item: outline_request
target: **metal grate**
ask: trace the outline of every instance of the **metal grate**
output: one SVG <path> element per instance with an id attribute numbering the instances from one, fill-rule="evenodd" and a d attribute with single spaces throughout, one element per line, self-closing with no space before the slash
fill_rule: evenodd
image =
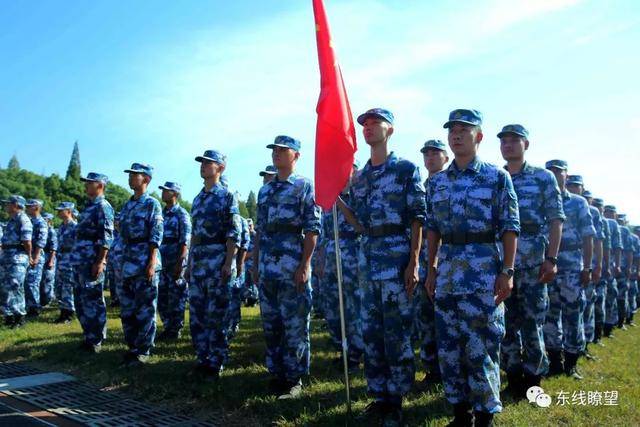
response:
<path id="1" fill-rule="evenodd" d="M 10 378 L 30 375 L 41 374 L 45 372 L 20 362 L 0 362 L 0 378 Z"/>

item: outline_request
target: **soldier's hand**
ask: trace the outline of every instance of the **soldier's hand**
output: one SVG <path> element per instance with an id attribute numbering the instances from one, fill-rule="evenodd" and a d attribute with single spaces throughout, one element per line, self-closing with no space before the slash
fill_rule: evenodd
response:
<path id="1" fill-rule="evenodd" d="M 597 267 L 595 268 L 594 268 L 591 279 L 592 282 L 596 284 L 600 281 L 602 274 L 602 269 L 601 267 Z"/>
<path id="2" fill-rule="evenodd" d="M 98 261 L 92 265 L 91 272 L 92 278 L 94 281 L 97 280 L 100 275 L 103 271 L 104 269 L 104 265 L 102 262 Z"/>
<path id="3" fill-rule="evenodd" d="M 555 277 L 557 273 L 557 266 L 552 263 L 546 259 L 542 264 L 540 268 L 538 280 L 539 283 L 547 284 L 551 282 Z"/>
<path id="4" fill-rule="evenodd" d="M 631 278 L 631 269 L 630 267 L 626 267 L 624 273 L 625 279 L 626 277 L 629 281 Z"/>
<path id="5" fill-rule="evenodd" d="M 152 280 L 154 275 L 155 275 L 155 266 L 156 268 L 155 262 L 149 262 L 146 267 L 145 272 L 145 274 L 148 280 L 150 281 Z"/>
<path id="6" fill-rule="evenodd" d="M 430 270 L 425 281 L 424 286 L 431 301 L 434 299 L 436 282 L 437 273 L 435 269 L 431 270 Z"/>
<path id="7" fill-rule="evenodd" d="M 304 291 L 306 283 L 309 279 L 310 273 L 310 265 L 300 264 L 296 270 L 294 276 L 294 280 L 298 292 L 301 293 Z"/>
<path id="8" fill-rule="evenodd" d="M 49 270 L 53 269 L 53 263 L 51 259 L 47 264 L 46 267 L 47 270 Z"/>
<path id="9" fill-rule="evenodd" d="M 494 293 L 496 305 L 498 305 L 508 298 L 510 296 L 513 286 L 513 278 L 508 276 L 505 274 L 500 273 L 496 278 L 495 285 Z"/>
<path id="10" fill-rule="evenodd" d="M 30 256 L 29 259 L 29 264 L 31 267 L 35 266 L 36 262 L 37 263 L 34 258 Z"/>
<path id="11" fill-rule="evenodd" d="M 589 271 L 589 269 L 583 269 L 580 274 L 580 284 L 584 287 L 588 285 L 591 281 L 591 274 Z"/>
<path id="12" fill-rule="evenodd" d="M 615 266 L 613 270 L 614 274 L 614 277 L 617 278 L 620 276 L 621 272 L 621 270 L 619 266 Z"/>
<path id="13" fill-rule="evenodd" d="M 36 254 L 32 259 L 32 263 L 31 265 L 32 267 L 38 264 L 39 262 L 40 255 L 38 254 Z"/>
<path id="14" fill-rule="evenodd" d="M 416 284 L 418 283 L 419 279 L 418 265 L 416 263 L 410 262 L 405 270 L 404 275 L 404 280 L 405 290 L 409 298 L 412 299 Z"/>
<path id="15" fill-rule="evenodd" d="M 180 260 L 175 264 L 172 272 L 172 276 L 173 280 L 179 280 L 182 274 L 183 268 L 182 261 Z"/>
<path id="16" fill-rule="evenodd" d="M 225 263 L 222 268 L 221 273 L 221 279 L 222 283 L 226 283 L 227 280 L 231 277 L 232 273 L 232 269 L 231 265 L 225 262 Z"/>

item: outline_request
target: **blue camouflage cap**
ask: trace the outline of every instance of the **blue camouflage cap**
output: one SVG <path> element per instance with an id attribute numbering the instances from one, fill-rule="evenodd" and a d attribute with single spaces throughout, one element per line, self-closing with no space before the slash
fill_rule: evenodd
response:
<path id="1" fill-rule="evenodd" d="M 624 213 L 620 213 L 617 215 L 617 219 L 619 220 L 626 221 L 627 217 L 628 216 Z"/>
<path id="2" fill-rule="evenodd" d="M 267 165 L 263 171 L 260 171 L 259 176 L 263 177 L 266 175 L 273 175 L 277 174 L 277 169 L 276 167 L 272 165 Z"/>
<path id="3" fill-rule="evenodd" d="M 442 126 L 445 128 L 449 128 L 452 124 L 457 122 L 462 123 L 478 126 L 482 124 L 483 117 L 481 112 L 477 110 L 471 109 L 457 109 L 452 111 L 449 115 L 449 120 Z"/>
<path id="4" fill-rule="evenodd" d="M 598 207 L 604 207 L 604 200 L 601 198 L 593 198 L 592 203 L 593 206 Z"/>
<path id="5" fill-rule="evenodd" d="M 609 211 L 615 213 L 618 211 L 614 205 L 605 205 L 604 207 L 604 211 Z"/>
<path id="6" fill-rule="evenodd" d="M 42 200 L 38 199 L 28 199 L 26 202 L 25 206 L 37 206 L 42 207 L 44 206 L 44 202 Z"/>
<path id="7" fill-rule="evenodd" d="M 74 217 L 78 217 L 80 216 L 80 212 L 76 209 L 74 208 L 72 211 L 72 213 Z"/>
<path id="8" fill-rule="evenodd" d="M 514 134 L 521 137 L 528 138 L 529 134 L 528 130 L 523 126 L 519 124 L 510 124 L 503 127 L 501 132 L 497 134 L 498 139 L 508 134 Z"/>
<path id="9" fill-rule="evenodd" d="M 22 208 L 24 208 L 26 204 L 26 201 L 24 197 L 20 195 L 11 195 L 9 198 L 1 200 L 3 201 L 1 202 L 7 204 L 11 203 L 15 204 Z"/>
<path id="10" fill-rule="evenodd" d="M 545 163 L 545 167 L 546 169 L 555 168 L 563 170 L 567 170 L 568 168 L 568 164 L 565 160 L 553 159 L 555 160 L 550 160 Z"/>
<path id="11" fill-rule="evenodd" d="M 570 185 L 571 184 L 575 185 L 579 185 L 583 186 L 585 184 L 581 175 L 568 175 L 567 177 L 566 184 Z"/>
<path id="12" fill-rule="evenodd" d="M 588 198 L 593 198 L 593 197 L 592 193 L 588 190 L 583 190 L 582 195 L 583 197 Z"/>
<path id="13" fill-rule="evenodd" d="M 380 108 L 373 108 L 368 110 L 364 113 L 358 116 L 357 121 L 360 125 L 364 125 L 364 123 L 368 118 L 373 117 L 384 120 L 385 121 L 392 125 L 394 124 L 394 116 L 392 112 L 386 109 Z"/>
<path id="14" fill-rule="evenodd" d="M 90 172 L 86 177 L 81 177 L 80 180 L 84 182 L 99 182 L 104 184 L 105 186 L 108 182 L 108 178 L 106 175 L 94 172 Z"/>
<path id="15" fill-rule="evenodd" d="M 141 173 L 146 175 L 152 178 L 153 174 L 153 169 L 154 169 L 151 165 L 139 163 L 133 163 L 129 169 L 124 170 L 125 173 Z"/>
<path id="16" fill-rule="evenodd" d="M 434 149 L 446 152 L 446 145 L 440 140 L 436 139 L 432 139 L 425 142 L 423 146 L 420 151 L 421 153 L 425 153 L 430 149 Z"/>
<path id="17" fill-rule="evenodd" d="M 633 227 L 634 234 L 635 233 L 640 233 L 640 226 L 637 226 L 637 225 Z"/>
<path id="18" fill-rule="evenodd" d="M 54 209 L 57 210 L 74 210 L 75 208 L 75 204 L 72 202 L 62 202 L 58 204 L 58 206 Z"/>
<path id="19" fill-rule="evenodd" d="M 54 216 L 50 213 L 45 213 L 41 216 L 46 220 L 49 221 L 53 220 Z"/>
<path id="20" fill-rule="evenodd" d="M 280 135 L 275 138 L 273 143 L 266 146 L 266 148 L 271 149 L 275 147 L 280 147 L 289 148 L 299 153 L 301 146 L 301 142 L 294 138 L 284 135 Z"/>
<path id="21" fill-rule="evenodd" d="M 166 181 L 164 185 L 160 185 L 158 188 L 162 190 L 167 190 L 172 191 L 177 193 L 181 193 L 181 186 L 179 183 Z"/>
<path id="22" fill-rule="evenodd" d="M 215 150 L 206 150 L 202 156 L 197 156 L 194 160 L 198 162 L 207 161 L 212 161 L 222 165 L 226 165 L 227 159 L 225 155 L 219 151 Z"/>

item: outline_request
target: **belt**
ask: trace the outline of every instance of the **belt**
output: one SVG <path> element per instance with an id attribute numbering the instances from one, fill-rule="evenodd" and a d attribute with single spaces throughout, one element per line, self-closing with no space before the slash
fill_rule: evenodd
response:
<path id="1" fill-rule="evenodd" d="M 457 232 L 445 234 L 442 237 L 442 244 L 461 245 L 473 244 L 490 243 L 494 243 L 496 240 L 495 233 L 491 231 L 492 232 Z"/>
<path id="2" fill-rule="evenodd" d="M 123 239 L 123 242 L 126 244 L 132 244 L 147 243 L 148 241 L 148 237 L 141 237 L 139 238 Z"/>
<path id="3" fill-rule="evenodd" d="M 163 244 L 171 244 L 178 243 L 179 241 L 179 239 L 174 237 L 169 237 L 171 238 L 163 238 L 162 243 Z"/>
<path id="4" fill-rule="evenodd" d="M 536 235 L 541 233 L 542 227 L 538 224 L 528 223 L 530 224 L 520 224 L 520 230 L 522 234 Z"/>
<path id="5" fill-rule="evenodd" d="M 78 233 L 77 235 L 77 239 L 80 240 L 95 240 L 98 238 L 97 234 L 89 233 Z"/>
<path id="6" fill-rule="evenodd" d="M 228 237 L 221 235 L 217 235 L 213 237 L 203 236 L 193 236 L 191 242 L 193 247 L 194 246 L 214 244 L 218 244 L 225 245 Z"/>
<path id="7" fill-rule="evenodd" d="M 566 244 L 563 242 L 561 242 L 560 249 L 560 251 L 571 251 L 580 250 L 582 249 L 582 245 L 581 243 L 577 244 Z"/>
<path id="8" fill-rule="evenodd" d="M 366 229 L 365 234 L 371 237 L 380 237 L 396 235 L 404 235 L 406 232 L 406 227 L 402 225 L 398 224 L 385 224 L 378 226 L 370 227 Z"/>
<path id="9" fill-rule="evenodd" d="M 24 246 L 21 244 L 10 244 L 6 245 L 2 245 L 2 249 L 4 250 L 17 249 L 24 251 Z"/>
<path id="10" fill-rule="evenodd" d="M 303 230 L 301 226 L 296 226 L 291 224 L 283 223 L 269 223 L 265 225 L 264 231 L 268 233 L 277 233 L 296 234 L 298 235 L 302 233 Z"/>

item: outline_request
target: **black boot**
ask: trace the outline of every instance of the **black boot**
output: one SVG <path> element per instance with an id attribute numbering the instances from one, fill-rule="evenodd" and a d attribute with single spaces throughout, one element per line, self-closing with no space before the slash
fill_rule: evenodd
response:
<path id="1" fill-rule="evenodd" d="M 559 375 L 563 373 L 564 369 L 562 357 L 562 350 L 548 350 L 549 366 L 548 377 Z"/>
<path id="2" fill-rule="evenodd" d="M 575 353 L 571 353 L 567 352 L 565 355 L 565 364 L 564 369 L 566 375 L 573 378 L 577 380 L 582 380 L 583 378 L 581 374 L 577 370 L 576 366 L 579 354 Z"/>
<path id="3" fill-rule="evenodd" d="M 523 390 L 523 373 L 520 369 L 512 371 L 507 371 L 507 386 L 504 390 L 505 394 L 516 400 L 524 399 L 526 390 L 527 389 Z"/>
<path id="4" fill-rule="evenodd" d="M 630 313 L 628 317 L 627 316 L 626 324 L 630 326 L 635 326 L 637 325 L 633 322 L 634 312 Z"/>
<path id="5" fill-rule="evenodd" d="M 17 314 L 18 315 L 14 315 L 14 321 L 12 325 L 10 326 L 12 330 L 13 329 L 17 329 L 21 327 L 26 323 L 25 318 L 23 315 Z"/>
<path id="6" fill-rule="evenodd" d="M 623 316 L 619 316 L 619 320 L 617 326 L 618 328 L 623 330 L 627 330 L 626 326 L 625 325 L 625 319 Z"/>
<path id="7" fill-rule="evenodd" d="M 611 324 L 605 324 L 603 328 L 603 336 L 609 338 L 614 338 L 613 333 L 612 335 L 613 325 Z"/>
<path id="8" fill-rule="evenodd" d="M 603 325 L 599 324 L 595 326 L 594 333 L 594 339 L 593 343 L 598 345 L 602 347 L 604 347 L 604 342 L 603 344 L 601 340 L 603 331 Z"/>
<path id="9" fill-rule="evenodd" d="M 454 419 L 446 426 L 451 427 L 473 427 L 474 423 L 473 412 L 470 404 L 466 402 L 461 402 L 463 403 L 453 404 L 454 414 Z"/>
<path id="10" fill-rule="evenodd" d="M 15 316 L 11 315 L 7 315 L 9 316 L 6 316 L 4 321 L 4 325 L 8 327 L 12 327 L 15 321 Z"/>
<path id="11" fill-rule="evenodd" d="M 477 427 L 492 427 L 493 425 L 493 414 L 487 412 L 481 411 L 474 411 L 475 422 L 474 426 Z"/>
<path id="12" fill-rule="evenodd" d="M 585 350 L 582 353 L 582 354 L 585 358 L 586 359 L 592 361 L 597 361 L 598 359 L 595 355 L 591 354 L 588 350 L 588 346 L 589 344 L 588 342 L 585 346 Z"/>
<path id="13" fill-rule="evenodd" d="M 65 322 L 66 315 L 66 311 L 68 310 L 62 309 L 61 308 L 58 318 L 53 323 L 60 324 Z"/>
<path id="14" fill-rule="evenodd" d="M 536 375 L 525 373 L 524 372 L 523 381 L 524 388 L 523 398 L 526 397 L 526 391 L 530 388 L 534 386 L 540 387 L 541 379 L 541 375 Z"/>

